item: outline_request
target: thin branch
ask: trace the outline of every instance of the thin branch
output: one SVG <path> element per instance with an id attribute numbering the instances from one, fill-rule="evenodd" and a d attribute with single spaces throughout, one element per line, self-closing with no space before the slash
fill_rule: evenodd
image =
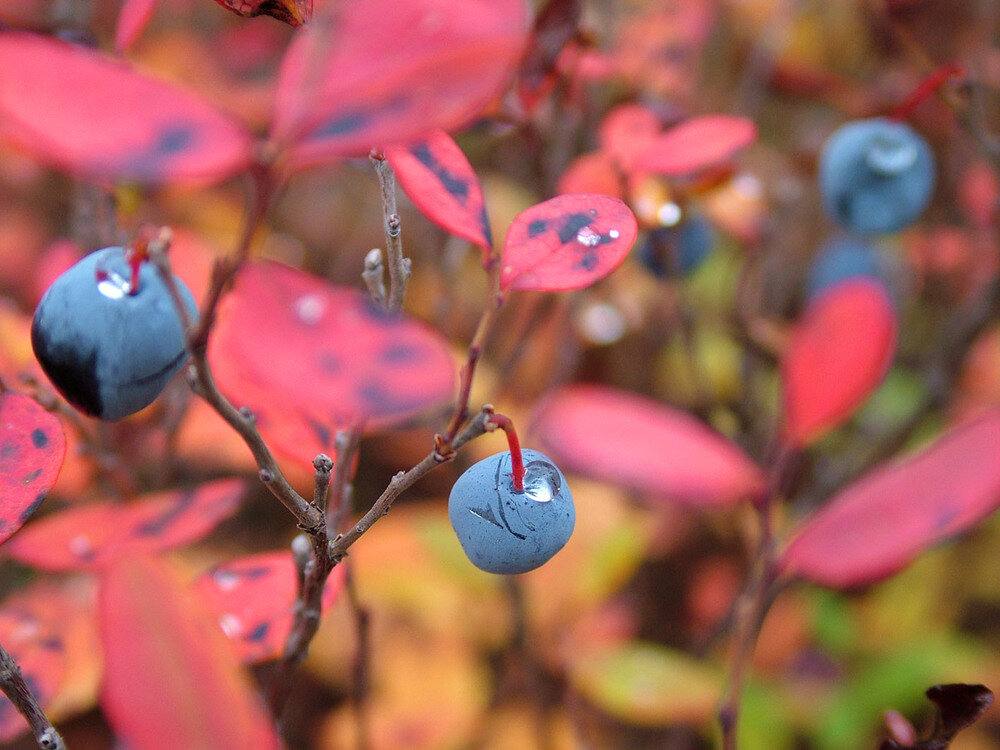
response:
<path id="1" fill-rule="evenodd" d="M 358 422 L 348 429 L 338 431 L 335 442 L 338 461 L 332 481 L 327 521 L 328 534 L 335 536 L 339 531 L 350 510 L 353 492 L 353 481 L 355 457 L 359 448 L 364 423 Z"/>
<path id="2" fill-rule="evenodd" d="M 347 566 L 345 582 L 346 592 L 354 617 L 357 645 L 353 667 L 353 682 L 351 700 L 355 716 L 356 730 L 356 746 L 358 750 L 366 750 L 371 747 L 371 732 L 367 696 L 369 691 L 371 656 L 371 613 L 360 599 L 353 573 L 352 566 Z"/>
<path id="3" fill-rule="evenodd" d="M 8 652 L 0 645 L 0 688 L 22 716 L 26 719 L 34 735 L 35 740 L 41 750 L 65 750 L 66 745 L 44 713 L 24 680 L 20 667 Z"/>
<path id="4" fill-rule="evenodd" d="M 379 305 L 385 308 L 388 304 L 384 280 L 384 269 L 382 252 L 380 248 L 373 248 L 365 257 L 362 278 L 373 300 Z"/>
<path id="5" fill-rule="evenodd" d="M 411 273 L 410 259 L 404 258 L 401 237 L 401 221 L 397 210 L 395 176 L 391 166 L 382 153 L 373 151 L 370 157 L 378 178 L 382 203 L 387 256 L 386 260 L 389 278 L 389 290 L 385 308 L 391 313 L 397 313 L 401 311 L 408 281 Z"/>

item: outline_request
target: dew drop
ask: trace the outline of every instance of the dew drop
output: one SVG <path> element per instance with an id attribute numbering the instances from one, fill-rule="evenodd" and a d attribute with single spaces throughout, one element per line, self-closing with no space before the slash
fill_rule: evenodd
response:
<path id="1" fill-rule="evenodd" d="M 891 177 L 900 174 L 911 167 L 919 156 L 915 144 L 906 139 L 892 135 L 886 134 L 873 140 L 866 154 L 866 162 L 871 169 L 878 174 Z"/>
<path id="2" fill-rule="evenodd" d="M 586 226 L 579 230 L 576 236 L 576 241 L 587 247 L 596 247 L 600 242 L 602 236 L 588 226 Z"/>
<path id="3" fill-rule="evenodd" d="M 295 312 L 300 321 L 308 325 L 314 325 L 322 319 L 326 306 L 325 302 L 319 295 L 313 294 L 302 296 L 294 302 L 294 306 Z"/>
<path id="4" fill-rule="evenodd" d="M 561 488 L 561 484 L 558 471 L 554 466 L 546 461 L 536 460 L 528 462 L 525 467 L 524 484 L 524 493 L 528 498 L 537 502 L 550 502 L 558 495 Z"/>
<path id="5" fill-rule="evenodd" d="M 232 614 L 224 614 L 219 619 L 219 623 L 226 635 L 231 638 L 235 638 L 240 636 L 244 629 L 242 620 L 238 617 Z"/>
<path id="6" fill-rule="evenodd" d="M 221 569 L 215 571 L 212 575 L 212 579 L 218 589 L 224 592 L 229 592 L 234 590 L 239 584 L 242 578 L 237 574 L 228 570 Z"/>
<path id="7" fill-rule="evenodd" d="M 93 554 L 93 546 L 89 537 L 82 535 L 78 535 L 69 541 L 68 546 L 71 553 L 77 557 L 82 558 L 86 558 Z"/>
<path id="8" fill-rule="evenodd" d="M 122 274 L 112 266 L 113 260 L 112 255 L 117 255 L 121 252 L 119 248 L 108 248 L 110 252 L 106 252 L 98 259 L 95 270 L 98 291 L 106 297 L 113 300 L 121 299 L 132 291 L 131 277 Z"/>
<path id="9" fill-rule="evenodd" d="M 617 239 L 621 236 L 619 230 L 615 229 L 611 229 L 608 234 L 611 239 Z"/>
<path id="10" fill-rule="evenodd" d="M 678 204 L 671 202 L 666 202 L 659 207 L 656 212 L 657 220 L 661 226 L 668 227 L 674 226 L 679 223 L 682 217 L 682 210 Z"/>

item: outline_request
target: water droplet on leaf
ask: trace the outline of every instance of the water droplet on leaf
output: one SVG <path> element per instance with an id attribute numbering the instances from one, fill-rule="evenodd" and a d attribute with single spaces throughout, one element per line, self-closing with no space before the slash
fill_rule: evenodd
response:
<path id="1" fill-rule="evenodd" d="M 576 236 L 576 241 L 587 247 L 596 247 L 600 242 L 602 236 L 588 226 L 579 230 Z"/>

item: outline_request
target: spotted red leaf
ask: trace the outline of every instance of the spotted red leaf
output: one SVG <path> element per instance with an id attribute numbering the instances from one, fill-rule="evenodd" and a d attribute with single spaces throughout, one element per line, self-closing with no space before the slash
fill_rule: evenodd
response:
<path id="1" fill-rule="evenodd" d="M 896 320 L 891 302 L 881 284 L 871 278 L 853 278 L 830 287 L 812 301 L 791 333 L 781 364 L 783 389 L 784 433 L 791 443 L 803 446 L 843 422 L 880 384 L 893 358 L 896 338 Z"/>
<path id="2" fill-rule="evenodd" d="M 434 330 L 416 321 L 386 315 L 358 290 L 338 286 L 295 269 L 272 262 L 251 263 L 241 271 L 219 317 L 210 346 L 210 359 L 220 388 L 239 406 L 248 406 L 255 415 L 258 427 L 273 447 L 309 463 L 319 451 L 333 455 L 336 431 L 362 421 L 374 427 L 397 424 L 453 397 L 455 365 L 447 342 Z"/>
<path id="3" fill-rule="evenodd" d="M 105 57 L 93 51 L 49 38 L 18 32 L 0 32 L 0 135 L 44 162 L 86 178 L 154 183 L 170 180 L 216 181 L 243 169 L 251 159 L 252 141 L 247 131 L 190 93 L 140 73 L 123 63 Z"/>
<path id="4" fill-rule="evenodd" d="M 402 187 L 413 202 L 430 219 L 448 231 L 481 247 L 484 252 L 484 264 L 488 262 L 492 245 L 491 233 L 481 186 L 475 172 L 458 145 L 443 131 L 437 130 L 426 139 L 409 146 L 393 146 L 385 148 L 385 152 Z"/>
<path id="5" fill-rule="evenodd" d="M 447 0 L 358 0 L 337 4 L 332 19 L 318 12 L 316 20 L 293 40 L 280 70 L 272 136 L 281 144 L 294 146 L 293 160 L 302 163 L 367 154 L 371 148 L 420 140 L 436 129 L 452 130 L 466 124 L 498 96 L 513 71 L 527 38 L 527 16 L 524 0 L 468 0 L 458 3 Z"/>
<path id="6" fill-rule="evenodd" d="M 236 646 L 237 653 L 244 662 L 261 662 L 279 657 L 293 621 L 293 608 L 297 594 L 297 573 L 290 552 L 264 552 L 229 561 L 214 567 L 195 582 L 195 588 L 217 619 L 222 628 Z M 323 603 L 324 608 L 332 606 L 342 590 L 346 567 L 339 564 L 332 572 L 324 590 Z"/>
<path id="7" fill-rule="evenodd" d="M 617 198 L 598 194 L 564 194 L 528 208 L 515 218 L 507 233 L 502 256 L 501 287 L 506 290 L 564 291 L 584 288 L 607 276 L 623 262 L 636 239 L 638 223 L 628 206 Z"/>
<path id="8" fill-rule="evenodd" d="M 766 478 L 761 470 L 735 445 L 687 414 L 647 398 L 605 387 L 580 385 L 559 389 L 544 398 L 535 411 L 533 430 L 541 448 L 557 462 L 563 470 L 624 486 L 650 496 L 699 506 L 723 506 L 735 504 L 742 499 L 758 497 L 766 488 Z"/>
<path id="9" fill-rule="evenodd" d="M 55 696 L 64 676 L 66 664 L 66 645 L 48 611 L 38 608 L 39 602 L 34 602 L 20 595 L 16 601 L 6 601 L 0 611 L 0 643 L 8 651 L 20 668 L 26 684 L 43 711 Z M 27 722 L 6 697 L 0 694 L 0 742 L 6 743 L 29 729 Z"/>
<path id="10" fill-rule="evenodd" d="M 10 538 L 39 506 L 56 481 L 65 455 L 66 439 L 59 420 L 26 395 L 8 391 L 0 394 L 0 544 Z"/>
<path id="11" fill-rule="evenodd" d="M 718 166 L 726 162 L 738 151 L 756 140 L 757 130 L 753 122 L 744 118 L 725 115 L 708 115 L 689 119 L 670 129 L 652 141 L 642 155 L 635 162 L 635 166 L 643 171 L 673 176 L 679 176 Z"/>
<path id="12" fill-rule="evenodd" d="M 313 11 L 313 0 L 214 0 L 220 5 L 244 17 L 254 17 L 262 15 L 267 15 L 294 27 L 298 27 L 311 20 Z"/>
<path id="13" fill-rule="evenodd" d="M 2 548 L 2 552 L 28 565 L 53 571 L 90 570 L 105 567 L 127 554 L 165 550 L 195 541 L 206 535 L 221 521 L 234 513 L 243 494 L 244 484 L 238 480 L 220 480 L 187 490 L 156 493 L 129 503 L 104 502 L 60 511 L 33 523 Z"/>
<path id="14" fill-rule="evenodd" d="M 847 588 L 875 582 L 900 570 L 927 549 L 970 528 L 1000 506 L 1000 412 L 993 412 L 973 422 L 954 429 L 928 448 L 908 459 L 872 472 L 831 499 L 828 504 L 805 522 L 785 551 L 781 565 L 786 572 L 835 588 Z"/>
<path id="15" fill-rule="evenodd" d="M 106 665 L 100 697 L 102 709 L 119 740 L 134 750 L 159 750 L 166 746 L 180 748 L 232 748 L 277 749 L 281 747 L 272 724 L 247 675 L 242 670 L 231 645 L 196 595 L 184 586 L 177 572 L 163 560 L 137 556 L 124 558 L 103 572 L 97 610 Z"/>
<path id="16" fill-rule="evenodd" d="M 160 0 L 125 0 L 122 4 L 117 21 L 115 33 L 115 48 L 120 54 L 130 49 L 147 26 Z"/>

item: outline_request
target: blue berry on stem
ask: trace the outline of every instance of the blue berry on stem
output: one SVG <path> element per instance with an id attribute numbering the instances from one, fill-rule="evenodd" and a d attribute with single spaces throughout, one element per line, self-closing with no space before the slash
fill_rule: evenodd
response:
<path id="1" fill-rule="evenodd" d="M 32 348 L 46 375 L 68 402 L 87 414 L 109 421 L 122 419 L 151 404 L 188 358 L 184 329 L 169 289 L 153 265 L 123 247 L 111 247 L 89 254 L 57 278 L 43 296 L 35 312 L 31 332 Z M 197 318 L 197 308 L 190 292 L 180 279 L 173 279 L 192 319 Z"/>
<path id="2" fill-rule="evenodd" d="M 477 463 L 465 471 L 452 488 L 449 500 L 449 517 L 462 547 L 472 563 L 484 571 L 500 574 L 524 573 L 542 565 L 558 552 L 570 538 L 575 524 L 575 507 L 564 476 L 548 457 L 534 450 L 523 450 L 523 492 L 515 489 L 511 451 L 495 454 Z"/>

